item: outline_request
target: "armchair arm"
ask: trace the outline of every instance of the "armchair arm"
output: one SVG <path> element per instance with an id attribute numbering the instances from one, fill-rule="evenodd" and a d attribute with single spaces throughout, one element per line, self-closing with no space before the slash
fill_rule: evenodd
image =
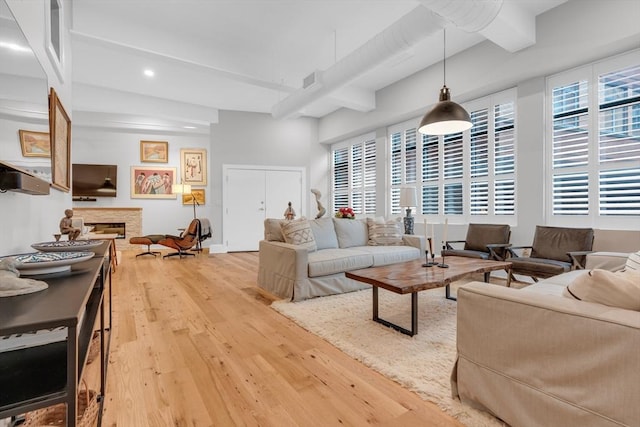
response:
<path id="1" fill-rule="evenodd" d="M 299 246 L 280 242 L 262 240 L 259 244 L 259 260 L 258 285 L 262 288 L 277 296 L 290 299 L 294 298 L 294 285 L 299 282 L 308 278 L 308 253 L 307 249 Z"/>
<path id="2" fill-rule="evenodd" d="M 575 270 L 577 269 L 580 270 L 585 268 L 584 265 L 585 265 L 586 255 L 591 253 L 594 251 L 573 251 L 567 253 L 571 260 L 572 265 L 570 269 Z"/>
<path id="3" fill-rule="evenodd" d="M 516 250 L 525 249 L 531 249 L 534 247 L 530 246 L 511 246 L 509 247 L 506 248 L 511 258 L 512 257 L 516 258 L 521 257 L 517 254 Z"/>
<path id="4" fill-rule="evenodd" d="M 466 240 L 459 240 L 453 241 L 449 240 L 445 242 L 445 247 L 447 250 L 451 250 L 455 249 L 449 244 L 452 243 L 466 243 Z"/>
<path id="5" fill-rule="evenodd" d="M 505 243 L 503 244 L 490 244 L 486 245 L 486 246 L 490 253 L 490 258 L 495 260 L 502 261 L 505 259 L 507 254 L 506 250 L 511 247 L 511 243 Z M 502 255 L 498 254 L 499 251 Z M 502 249 L 502 251 L 498 250 Z"/>

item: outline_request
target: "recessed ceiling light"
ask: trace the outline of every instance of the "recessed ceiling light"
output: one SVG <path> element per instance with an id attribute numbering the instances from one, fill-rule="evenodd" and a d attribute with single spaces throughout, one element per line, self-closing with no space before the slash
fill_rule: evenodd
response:
<path id="1" fill-rule="evenodd" d="M 145 69 L 144 71 L 144 75 L 148 77 L 152 77 L 156 74 L 155 73 L 153 70 L 149 69 Z"/>
<path id="2" fill-rule="evenodd" d="M 196 127 L 194 126 L 183 126 L 183 128 L 188 129 L 196 129 Z"/>

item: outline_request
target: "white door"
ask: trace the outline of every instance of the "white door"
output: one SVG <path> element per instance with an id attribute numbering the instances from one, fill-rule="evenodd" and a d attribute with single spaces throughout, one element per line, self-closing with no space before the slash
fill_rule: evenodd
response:
<path id="1" fill-rule="evenodd" d="M 285 169 L 287 168 L 272 169 L 238 168 L 228 167 L 226 171 L 226 177 L 223 182 L 225 198 L 223 225 L 223 236 L 228 251 L 257 251 L 259 247 L 259 242 L 264 236 L 264 218 L 282 218 L 290 200 L 298 218 L 303 215 L 304 196 L 302 192 L 304 175 L 301 168 Z"/>
<path id="2" fill-rule="evenodd" d="M 227 204 L 224 210 L 224 237 L 226 241 L 228 251 L 253 251 L 258 250 L 258 243 L 263 232 L 263 224 L 265 216 L 265 193 L 264 186 L 266 173 L 262 170 L 228 169 L 226 186 Z"/>

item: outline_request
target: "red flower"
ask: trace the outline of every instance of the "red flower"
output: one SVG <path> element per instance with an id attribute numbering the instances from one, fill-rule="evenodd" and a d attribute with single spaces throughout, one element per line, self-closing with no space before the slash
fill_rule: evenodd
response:
<path id="1" fill-rule="evenodd" d="M 338 218 L 355 219 L 355 215 L 356 215 L 352 208 L 348 207 L 344 208 L 339 208 L 337 212 L 335 213 L 335 217 Z"/>

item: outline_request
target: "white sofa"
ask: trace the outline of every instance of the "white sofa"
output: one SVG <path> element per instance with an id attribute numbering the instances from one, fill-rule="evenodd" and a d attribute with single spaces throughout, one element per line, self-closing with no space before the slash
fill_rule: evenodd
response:
<path id="1" fill-rule="evenodd" d="M 374 245 L 370 233 L 375 225 L 371 219 L 341 219 L 329 217 L 308 221 L 314 236 L 316 250 L 309 251 L 305 246 L 286 243 L 281 227 L 284 220 L 272 219 L 265 219 L 265 238 L 259 244 L 259 257 L 258 286 L 281 298 L 298 301 L 314 297 L 342 293 L 366 288 L 370 286 L 345 277 L 346 271 L 407 261 L 418 258 L 424 254 L 425 244 L 423 236 L 399 234 L 395 245 Z"/>
<path id="2" fill-rule="evenodd" d="M 613 271 L 623 269 L 628 254 L 594 253 L 587 257 L 586 270 L 573 271 L 552 277 L 521 289 L 508 288 L 474 281 L 458 289 L 457 334 L 457 359 L 452 374 L 452 394 L 466 404 L 490 412 L 513 427 L 558 426 L 640 426 L 640 311 L 583 301 L 563 296 L 566 286 L 595 268 Z"/>

